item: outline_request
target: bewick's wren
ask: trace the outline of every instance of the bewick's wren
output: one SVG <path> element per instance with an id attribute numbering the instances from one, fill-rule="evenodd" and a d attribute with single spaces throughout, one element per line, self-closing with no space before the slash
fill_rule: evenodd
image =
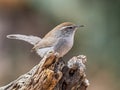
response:
<path id="1" fill-rule="evenodd" d="M 72 48 L 74 40 L 74 36 L 76 29 L 80 28 L 78 27 L 83 27 L 83 25 L 79 25 L 79 26 L 74 24 L 70 22 L 65 22 L 57 26 L 52 30 L 45 35 L 42 39 L 38 37 L 34 36 L 28 36 L 24 35 L 16 34 L 7 35 L 7 38 L 14 39 L 24 40 L 24 41 L 28 42 L 33 45 L 35 46 L 31 49 L 34 50 L 39 54 L 37 55 L 40 55 L 42 57 L 49 52 L 53 51 L 58 53 L 60 58 L 61 57 L 62 57 Z"/>

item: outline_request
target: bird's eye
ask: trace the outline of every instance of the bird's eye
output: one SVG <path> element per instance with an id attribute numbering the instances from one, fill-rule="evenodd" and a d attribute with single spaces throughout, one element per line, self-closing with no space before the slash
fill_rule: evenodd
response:
<path id="1" fill-rule="evenodd" d="M 70 27 L 66 27 L 69 29 L 73 29 L 73 27 L 71 25 Z"/>

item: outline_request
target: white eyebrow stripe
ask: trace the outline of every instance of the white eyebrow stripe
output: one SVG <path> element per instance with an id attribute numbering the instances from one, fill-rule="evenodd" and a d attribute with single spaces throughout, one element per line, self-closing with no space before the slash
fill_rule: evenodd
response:
<path id="1" fill-rule="evenodd" d="M 61 27 L 61 29 L 64 29 L 68 27 L 72 27 L 70 26 L 63 26 L 65 27 Z"/>

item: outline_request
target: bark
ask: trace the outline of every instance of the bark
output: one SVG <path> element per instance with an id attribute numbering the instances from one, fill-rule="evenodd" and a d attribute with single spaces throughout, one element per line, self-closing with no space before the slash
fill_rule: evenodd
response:
<path id="1" fill-rule="evenodd" d="M 86 62 L 86 56 L 82 55 L 76 56 L 71 59 L 65 64 L 65 63 L 62 59 L 57 57 L 57 54 L 51 54 L 47 55 L 41 60 L 39 64 L 34 67 L 27 73 L 23 75 L 22 75 L 17 79 L 13 81 L 9 84 L 5 86 L 1 87 L 0 86 L 0 90 L 86 90 L 89 84 L 88 80 L 86 78 L 85 71 L 85 67 L 84 63 Z"/>

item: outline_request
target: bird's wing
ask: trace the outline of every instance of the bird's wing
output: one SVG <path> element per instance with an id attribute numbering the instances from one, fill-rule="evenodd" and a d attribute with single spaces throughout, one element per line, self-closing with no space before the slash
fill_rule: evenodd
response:
<path id="1" fill-rule="evenodd" d="M 53 46 L 56 42 L 55 41 L 57 40 L 52 40 L 56 38 L 49 38 L 51 37 L 47 38 L 44 38 L 31 49 L 34 50 L 35 50 L 43 48 L 49 47 Z"/>
<path id="2" fill-rule="evenodd" d="M 30 36 L 26 35 L 16 34 L 11 34 L 6 36 L 8 37 L 6 38 L 12 39 L 16 39 L 25 41 L 33 45 L 37 44 L 40 40 L 41 42 L 41 38 L 36 36 L 28 35 Z"/>

